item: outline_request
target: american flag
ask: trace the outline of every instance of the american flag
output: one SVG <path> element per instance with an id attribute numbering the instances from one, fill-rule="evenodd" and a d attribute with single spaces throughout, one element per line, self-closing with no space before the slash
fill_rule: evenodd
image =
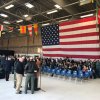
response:
<path id="1" fill-rule="evenodd" d="M 71 21 L 66 22 L 62 22 L 57 25 L 53 25 L 45 26 L 41 28 L 42 41 L 43 47 L 43 56 L 46 57 L 67 57 L 77 59 L 100 59 L 100 42 L 99 31 L 97 31 L 96 24 L 96 17 L 87 17 L 89 18 L 85 18 Z"/>

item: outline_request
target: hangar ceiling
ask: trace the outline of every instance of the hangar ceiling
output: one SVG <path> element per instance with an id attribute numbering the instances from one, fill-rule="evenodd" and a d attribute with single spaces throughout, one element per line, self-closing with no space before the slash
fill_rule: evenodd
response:
<path id="1" fill-rule="evenodd" d="M 80 18 L 80 16 L 87 14 L 91 14 L 91 13 L 95 14 L 96 13 L 96 9 L 95 4 L 90 3 L 85 5 L 80 6 L 79 0 L 0 0 L 0 24 L 7 24 L 11 26 L 26 25 L 35 23 L 39 23 L 41 24 L 51 22 L 49 23 L 56 22 L 67 19 L 69 20 L 72 19 Z M 58 8 L 54 5 L 58 5 L 61 7 L 59 8 L 58 6 Z M 26 6 L 27 4 L 31 4 L 31 6 Z M 54 11 L 56 12 L 54 13 L 49 13 L 53 11 Z M 5 15 L 7 16 L 2 16 L 2 14 Z M 99 0 L 97 0 L 98 2 L 99 5 Z M 5 21 L 7 22 L 9 23 L 5 23 Z M 11 7 L 11 8 L 9 7 L 10 5 Z"/>

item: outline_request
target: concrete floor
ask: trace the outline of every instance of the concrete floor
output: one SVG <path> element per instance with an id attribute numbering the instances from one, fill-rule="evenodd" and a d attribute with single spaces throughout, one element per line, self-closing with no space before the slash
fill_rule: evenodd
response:
<path id="1" fill-rule="evenodd" d="M 37 92 L 36 92 L 33 94 L 31 94 L 29 90 L 28 94 L 24 94 L 24 85 L 25 79 L 23 79 L 22 89 L 23 93 L 21 94 L 15 94 L 16 91 L 15 90 L 13 87 L 13 79 L 11 75 L 10 77 L 10 81 L 6 82 L 4 79 L 0 80 L 0 100 L 100 100 L 100 79 L 90 80 L 86 81 L 81 84 L 81 82 L 76 82 L 76 84 L 74 80 L 70 81 L 68 79 L 64 80 L 62 78 L 58 79 L 56 78 L 50 77 L 43 75 L 41 79 L 42 81 L 41 80 L 42 85 L 41 83 L 41 88 L 47 92 L 44 92 L 41 90 Z M 40 84 L 40 81 L 39 82 Z"/>

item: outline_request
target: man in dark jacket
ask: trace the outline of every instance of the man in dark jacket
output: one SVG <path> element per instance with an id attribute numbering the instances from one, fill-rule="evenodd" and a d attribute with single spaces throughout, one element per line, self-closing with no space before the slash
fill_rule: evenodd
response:
<path id="1" fill-rule="evenodd" d="M 11 72 L 12 63 L 11 62 L 11 58 L 9 56 L 7 60 L 5 60 L 5 77 L 6 81 L 9 81 L 9 76 Z"/>
<path id="2" fill-rule="evenodd" d="M 29 82 L 31 82 L 30 86 L 31 84 L 30 88 L 31 86 L 31 92 L 33 95 L 34 91 L 34 81 L 35 75 L 34 77 L 34 72 L 37 71 L 37 66 L 35 62 L 35 60 L 34 62 L 32 57 L 30 57 L 30 61 L 27 63 L 25 67 L 26 75 L 25 88 L 25 94 L 27 94 L 28 86 Z"/>
<path id="3" fill-rule="evenodd" d="M 14 64 L 14 88 L 16 88 L 16 66 L 19 61 L 18 57 L 17 59 L 16 57 Z"/>
<path id="4" fill-rule="evenodd" d="M 20 88 L 21 88 L 22 80 L 24 74 L 24 70 L 23 59 L 22 57 L 19 57 L 19 60 L 16 65 L 16 82 L 17 80 L 16 85 L 16 94 L 20 94 L 21 93 Z"/>
<path id="5" fill-rule="evenodd" d="M 98 78 L 100 78 L 100 61 L 99 59 L 96 63 L 96 73 Z"/>

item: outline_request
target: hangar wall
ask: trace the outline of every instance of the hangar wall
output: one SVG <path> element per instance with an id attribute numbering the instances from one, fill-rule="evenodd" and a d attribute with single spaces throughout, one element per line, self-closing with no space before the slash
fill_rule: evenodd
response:
<path id="1" fill-rule="evenodd" d="M 37 54 L 41 52 L 37 50 L 42 48 L 41 35 L 40 34 L 38 35 L 33 37 L 27 36 L 22 36 L 14 37 L 4 38 L 0 38 L 0 49 L 7 50 L 14 50 L 16 54 Z"/>

